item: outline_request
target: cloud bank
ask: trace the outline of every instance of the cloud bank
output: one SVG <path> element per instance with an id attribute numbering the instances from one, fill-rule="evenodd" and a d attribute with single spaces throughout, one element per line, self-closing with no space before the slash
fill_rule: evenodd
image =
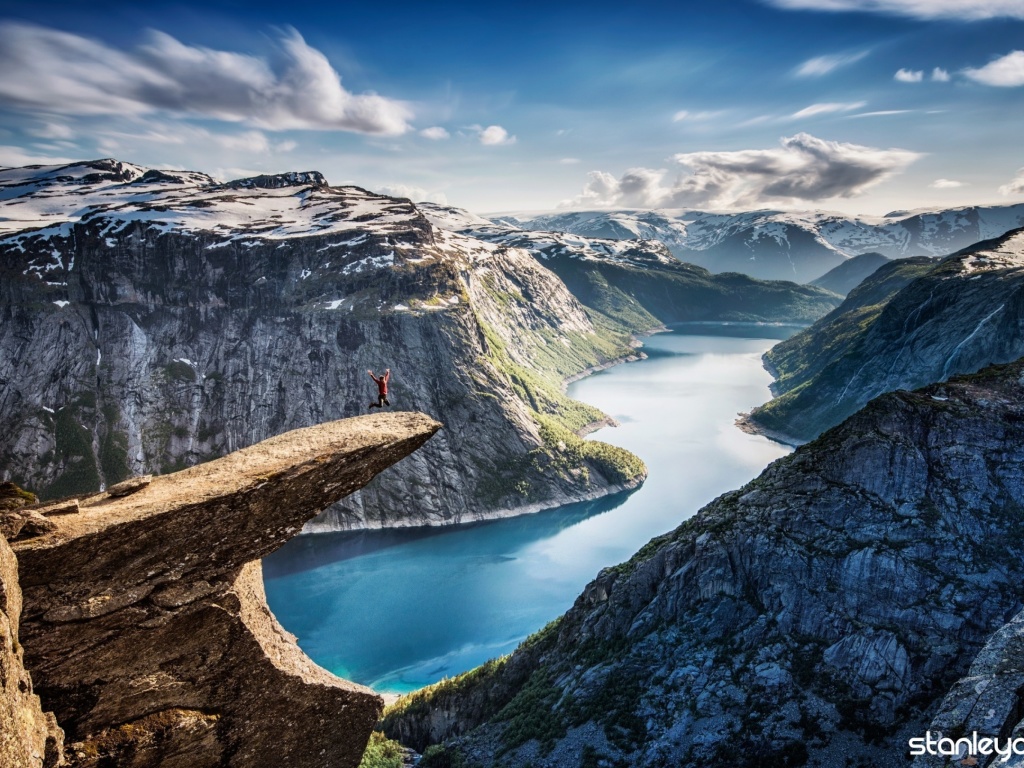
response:
<path id="1" fill-rule="evenodd" d="M 980 68 L 969 68 L 963 71 L 967 77 L 980 83 L 987 85 L 1001 87 L 1015 87 L 1024 85 L 1024 51 L 1014 51 L 1004 56 L 999 58 Z"/>
<path id="2" fill-rule="evenodd" d="M 815 201 L 830 198 L 855 196 L 901 171 L 921 155 L 903 149 L 881 149 L 820 139 L 805 133 L 782 139 L 778 148 L 769 149 L 677 154 L 671 159 L 689 172 L 682 175 L 671 185 L 664 184 L 666 169 L 632 168 L 619 178 L 602 171 L 591 172 L 581 195 L 562 203 L 562 207 L 635 207 L 644 208 L 677 207 L 748 208 L 770 203 Z"/>
<path id="3" fill-rule="evenodd" d="M 235 122 L 244 121 L 269 130 L 305 129 L 350 131 L 376 135 L 399 135 L 409 130 L 410 109 L 401 102 L 372 93 L 354 94 L 348 91 L 324 54 L 308 45 L 295 29 L 287 30 L 278 39 L 279 50 L 271 62 L 260 57 L 187 45 L 164 33 L 152 30 L 144 44 L 124 52 L 97 40 L 36 25 L 17 22 L 1 22 L 0 31 L 0 104 L 16 108 L 71 115 L 138 115 L 161 111 Z"/>
<path id="4" fill-rule="evenodd" d="M 768 4 L 785 10 L 804 10 L 838 12 L 858 11 L 900 16 L 926 20 L 939 19 L 951 19 L 971 21 L 998 18 L 1009 18 L 1024 19 L 1024 4 L 1019 0 L 763 0 Z"/>

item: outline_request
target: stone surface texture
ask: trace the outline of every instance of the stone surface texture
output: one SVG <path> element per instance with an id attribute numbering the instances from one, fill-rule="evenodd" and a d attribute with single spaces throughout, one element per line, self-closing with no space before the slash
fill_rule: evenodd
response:
<path id="1" fill-rule="evenodd" d="M 79 498 L 79 512 L 48 517 L 55 529 L 13 541 L 23 598 L 19 639 L 38 694 L 66 732 L 66 757 L 72 766 L 266 768 L 284 766 L 335 768 L 356 766 L 382 707 L 381 698 L 367 688 L 337 678 L 309 661 L 267 608 L 259 560 L 300 531 L 304 523 L 325 507 L 364 486 L 379 473 L 421 447 L 441 425 L 420 413 L 392 413 L 352 418 L 289 432 L 203 465 L 157 477 L 128 496 L 115 497 L 105 493 Z"/>

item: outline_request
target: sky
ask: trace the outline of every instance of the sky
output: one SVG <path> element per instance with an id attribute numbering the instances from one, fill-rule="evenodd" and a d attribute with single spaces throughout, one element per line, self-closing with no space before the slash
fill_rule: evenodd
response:
<path id="1" fill-rule="evenodd" d="M 870 215 L 926 207 L 1024 202 L 1024 0 L 709 0 L 705 2 L 532 2 L 480 4 L 434 2 L 328 3 L 208 0 L 204 2 L 0 1 L 0 165 L 48 164 L 111 157 L 149 167 L 197 170 L 221 179 L 294 170 L 319 170 L 334 185 L 353 184 L 378 192 L 449 204 L 480 213 L 602 208 L 823 209 Z"/>

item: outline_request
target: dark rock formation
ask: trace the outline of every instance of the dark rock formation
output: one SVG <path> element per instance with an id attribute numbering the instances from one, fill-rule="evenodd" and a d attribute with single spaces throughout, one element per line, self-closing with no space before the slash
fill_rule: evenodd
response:
<path id="1" fill-rule="evenodd" d="M 22 607 L 22 596 L 18 580 L 17 561 L 5 538 L 0 534 L 0 766 L 7 768 L 49 768 L 63 764 L 63 734 L 51 712 L 42 712 L 39 697 L 33 693 L 31 678 L 23 664 L 23 649 L 19 641 L 19 626 Z"/>
<path id="2" fill-rule="evenodd" d="M 921 735 L 943 696 L 994 632 L 1020 611 L 1024 597 L 1024 360 L 921 390 L 886 394 L 837 427 L 776 463 L 745 487 L 718 498 L 675 531 L 650 542 L 629 562 L 600 572 L 565 616 L 501 660 L 403 699 L 385 716 L 386 733 L 417 747 L 443 740 L 483 765 L 563 766 L 605 758 L 632 766 L 763 765 L 845 765 L 848 758 L 876 765 L 906 765 L 907 737 Z M 977 710 L 1014 725 L 1020 714 L 1008 701 Z M 999 668 L 1007 692 L 1017 683 L 1015 662 Z M 1005 658 L 997 649 L 983 658 Z"/>
<path id="3" fill-rule="evenodd" d="M 981 243 L 939 261 L 922 258 L 897 261 L 881 267 L 851 293 L 840 307 L 805 331 L 774 347 L 765 356 L 766 366 L 777 378 L 772 387 L 775 398 L 749 415 L 754 424 L 804 441 L 841 421 L 879 394 L 900 389 L 913 389 L 957 374 L 974 372 L 988 364 L 1008 362 L 1024 355 L 1024 230 L 1016 230 L 999 239 Z"/>
<path id="4" fill-rule="evenodd" d="M 276 549 L 322 508 L 366 485 L 375 476 L 425 443 L 441 425 L 418 413 L 361 416 L 290 432 L 200 466 L 160 477 L 128 496 L 114 497 L 104 493 L 80 499 L 80 512 L 53 516 L 55 530 L 14 543 L 24 598 L 20 639 L 38 693 L 66 732 L 68 760 L 75 766 L 198 767 L 356 766 L 383 704 L 371 690 L 339 679 L 313 664 L 278 624 L 266 605 L 259 559 Z"/>
<path id="5" fill-rule="evenodd" d="M 956 683 L 927 729 L 936 737 L 969 738 L 1000 740 L 1001 754 L 993 760 L 991 749 L 987 760 L 981 749 L 975 755 L 971 749 L 960 754 L 966 759 L 973 757 L 981 764 L 1004 765 L 1008 768 L 1019 768 L 1024 762 L 1024 653 L 1024 613 L 1021 613 L 992 636 L 972 664 L 968 674 Z M 915 768 L 945 768 L 950 764 L 949 755 L 923 754 L 914 761 Z"/>

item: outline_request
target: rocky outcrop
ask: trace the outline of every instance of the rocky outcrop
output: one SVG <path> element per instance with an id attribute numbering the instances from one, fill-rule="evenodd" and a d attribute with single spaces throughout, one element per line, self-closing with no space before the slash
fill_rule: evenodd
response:
<path id="1" fill-rule="evenodd" d="M 753 411 L 749 418 L 755 425 L 805 441 L 843 420 L 879 394 L 900 389 L 913 389 L 957 374 L 974 372 L 988 364 L 1009 362 L 1024 354 L 1024 230 L 1016 230 L 998 239 L 978 244 L 937 262 L 924 258 L 897 261 L 880 268 L 848 296 L 841 306 L 805 331 L 774 347 L 765 356 L 766 367 L 777 377 L 772 387 L 775 399 Z"/>
<path id="2" fill-rule="evenodd" d="M 943 696 L 994 633 L 1022 609 L 1024 587 L 1024 483 L 1018 470 L 1024 460 L 1024 360 L 914 392 L 887 393 L 826 434 L 770 466 L 752 483 L 717 499 L 673 532 L 653 540 L 628 562 L 601 572 L 566 615 L 505 658 L 401 700 L 385 717 L 386 732 L 417 747 L 443 741 L 479 764 L 553 766 L 620 762 L 631 766 L 782 765 L 906 764 L 907 738 L 922 735 Z"/>
<path id="3" fill-rule="evenodd" d="M 18 580 L 17 561 L 5 538 L 0 535 L 0 764 L 6 768 L 49 768 L 63 764 L 63 734 L 51 712 L 43 712 L 38 696 L 33 693 L 31 677 L 23 664 L 23 649 L 19 640 L 19 628 L 22 604 L 22 596 Z"/>
<path id="4" fill-rule="evenodd" d="M 310 661 L 277 622 L 266 605 L 259 559 L 276 549 L 324 507 L 368 484 L 377 474 L 423 445 L 441 426 L 422 414 L 404 413 L 357 417 L 286 433 L 206 464 L 159 477 L 128 495 L 99 494 L 81 498 L 79 512 L 50 516 L 54 530 L 14 541 L 23 596 L 20 632 L 25 662 L 45 707 L 53 710 L 66 735 L 67 758 L 73 766 L 167 767 L 356 766 L 383 704 L 378 696 L 364 687 L 336 678 Z"/>
<path id="5" fill-rule="evenodd" d="M 972 741 L 972 748 L 960 747 L 956 755 L 967 762 L 962 764 L 993 764 L 1016 768 L 1024 764 L 1024 612 L 994 634 L 973 662 L 967 675 L 956 683 L 944 700 L 940 709 L 929 725 L 928 730 L 937 742 L 938 738 L 967 739 Z M 945 768 L 951 761 L 948 749 L 944 755 L 935 743 L 929 755 L 927 743 L 918 748 L 926 753 L 918 756 L 914 763 L 915 768 Z M 988 749 L 974 751 L 974 745 L 984 739 L 992 740 Z M 927 732 L 917 735 L 927 739 Z M 992 753 L 996 749 L 998 740 L 998 755 Z"/>

